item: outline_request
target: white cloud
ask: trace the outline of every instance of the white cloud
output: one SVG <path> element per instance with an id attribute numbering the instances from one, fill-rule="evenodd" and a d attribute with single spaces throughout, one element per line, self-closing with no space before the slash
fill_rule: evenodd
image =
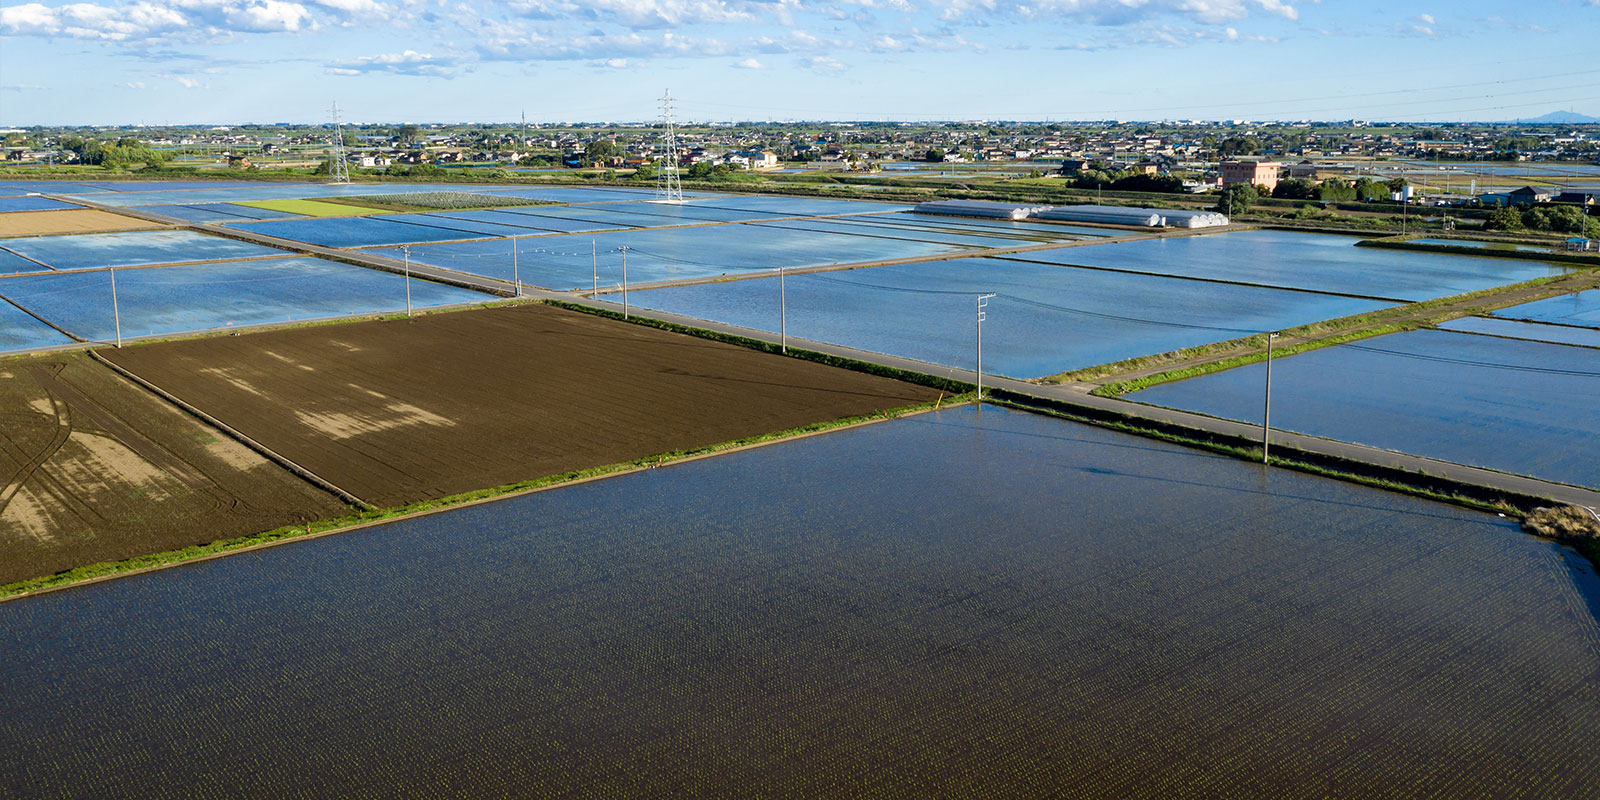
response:
<path id="1" fill-rule="evenodd" d="M 367 22 L 379 22 L 395 18 L 402 15 L 402 11 L 398 6 L 386 4 L 377 0 L 309 0 L 312 4 L 318 7 L 335 12 L 346 19 L 344 24 L 353 25 L 356 21 Z"/>
<path id="2" fill-rule="evenodd" d="M 274 0 L 143 0 L 131 4 L 115 6 L 92 3 L 73 3 L 52 7 L 37 3 L 29 3 L 0 9 L 0 33 L 16 36 L 22 35 L 127 42 L 161 39 L 181 36 L 217 38 L 233 33 L 297 32 L 317 28 L 311 13 L 302 3 Z"/>
<path id="3" fill-rule="evenodd" d="M 737 62 L 734 66 L 741 69 L 759 70 L 766 68 L 760 61 L 755 58 L 746 58 Z"/>
<path id="4" fill-rule="evenodd" d="M 455 59 L 423 53 L 407 49 L 401 52 L 374 55 L 328 64 L 324 69 L 331 74 L 348 76 L 370 73 L 381 73 L 433 77 L 446 76 L 456 64 Z"/>
<path id="5" fill-rule="evenodd" d="M 800 63 L 802 67 L 816 71 L 823 72 L 836 72 L 841 71 L 845 68 L 844 64 L 833 58 L 825 56 L 811 56 L 802 59 Z"/>
<path id="6" fill-rule="evenodd" d="M 190 24 L 183 14 L 171 8 L 142 2 L 117 8 L 86 3 L 75 3 L 52 8 L 36 3 L 0 8 L 0 33 L 16 36 L 25 35 L 116 41 L 145 37 L 182 30 Z"/>
<path id="7" fill-rule="evenodd" d="M 147 88 L 145 82 L 141 81 L 133 81 L 131 82 L 126 82 L 120 85 L 124 88 L 135 90 L 142 90 Z"/>
<path id="8" fill-rule="evenodd" d="M 701 23 L 749 22 L 756 18 L 753 8 L 766 4 L 738 0 L 622 0 L 510 0 L 508 8 L 523 16 L 538 19 L 588 19 L 617 21 L 637 30 Z"/>
<path id="9" fill-rule="evenodd" d="M 1299 15 L 1297 9 L 1278 0 L 1255 0 L 1257 5 L 1265 12 L 1278 15 L 1290 20 L 1297 20 Z"/>
<path id="10" fill-rule="evenodd" d="M 1180 17 L 1208 24 L 1220 24 L 1248 17 L 1252 9 L 1296 21 L 1299 15 L 1296 7 L 1278 0 L 928 0 L 933 7 L 942 9 L 941 17 L 949 21 L 981 14 L 1012 15 L 1028 19 L 1063 17 L 1100 25 L 1122 25 L 1165 17 Z"/>
<path id="11" fill-rule="evenodd" d="M 1422 14 L 1417 17 L 1418 21 L 1425 25 L 1431 26 L 1436 24 L 1435 18 L 1430 14 Z"/>
<path id="12" fill-rule="evenodd" d="M 624 58 L 610 58 L 612 59 L 607 59 L 603 62 L 604 66 L 614 69 L 626 69 L 629 64 L 628 60 Z"/>
<path id="13" fill-rule="evenodd" d="M 7 91 L 16 91 L 14 92 L 43 90 L 47 87 L 35 84 L 6 84 L 0 86 L 0 90 Z"/>
<path id="14" fill-rule="evenodd" d="M 481 57 L 487 60 L 531 61 L 536 60 L 574 60 L 645 59 L 657 57 L 717 57 L 733 54 L 733 48 L 725 42 L 715 39 L 686 37 L 670 32 L 653 35 L 636 33 L 611 34 L 595 31 L 581 36 L 559 39 L 510 25 L 489 21 L 480 29 L 485 35 L 477 49 Z"/>
<path id="15" fill-rule="evenodd" d="M 209 88 L 209 86 L 201 81 L 190 77 L 173 73 L 161 73 L 154 76 L 154 77 L 172 81 L 186 89 Z M 144 88 L 143 82 L 139 82 L 139 88 Z"/>

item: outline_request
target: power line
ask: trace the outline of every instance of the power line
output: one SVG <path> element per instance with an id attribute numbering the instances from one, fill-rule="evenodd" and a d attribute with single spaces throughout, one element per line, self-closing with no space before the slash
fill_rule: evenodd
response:
<path id="1" fill-rule="evenodd" d="M 1443 363 L 1522 372 L 1583 377 L 1600 377 L 1600 372 L 1580 370 L 1575 370 L 1463 359 L 1453 357 L 1412 353 L 1351 343 L 1342 343 L 1335 346 L 1370 352 L 1438 363 Z"/>

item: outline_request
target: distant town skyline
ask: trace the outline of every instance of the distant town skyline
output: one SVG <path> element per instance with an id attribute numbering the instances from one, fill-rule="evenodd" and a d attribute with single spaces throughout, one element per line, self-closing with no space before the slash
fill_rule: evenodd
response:
<path id="1" fill-rule="evenodd" d="M 1496 121 L 1536 117 L 1559 110 L 1600 116 L 1600 68 L 1593 67 L 1593 40 L 1600 29 L 1600 0 L 1555 0 L 1517 5 L 1475 0 L 1447 3 L 1290 0 L 698 0 L 106 0 L 8 3 L 0 11 L 0 126 L 324 122 L 335 99 L 349 122 L 504 122 L 639 121 L 655 118 L 662 89 L 671 87 L 684 120 L 1099 120 L 1103 119 Z"/>

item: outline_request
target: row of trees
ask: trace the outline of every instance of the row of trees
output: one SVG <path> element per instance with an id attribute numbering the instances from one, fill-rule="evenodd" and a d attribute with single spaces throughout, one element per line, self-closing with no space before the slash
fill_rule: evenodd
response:
<path id="1" fill-rule="evenodd" d="M 1345 202 L 1356 201 L 1367 202 L 1390 199 L 1392 193 L 1404 191 L 1408 183 L 1403 178 L 1397 178 L 1384 182 L 1374 181 L 1366 177 L 1359 177 L 1352 181 L 1336 178 L 1329 178 L 1320 184 L 1306 179 L 1287 179 L 1278 182 L 1271 195 L 1275 198 L 1299 200 L 1317 200 L 1325 202 Z"/>
<path id="2" fill-rule="evenodd" d="M 126 137 L 111 141 L 88 139 L 78 136 L 64 136 L 58 142 L 58 148 L 75 153 L 80 163 L 104 166 L 111 169 L 118 169 L 140 164 L 159 166 L 170 161 L 171 153 L 154 149 L 137 139 Z"/>
<path id="3" fill-rule="evenodd" d="M 1119 170 L 1110 169 L 1101 162 L 1096 162 L 1087 168 L 1081 171 L 1073 182 L 1073 186 L 1082 189 L 1107 189 L 1118 191 L 1169 193 L 1181 193 L 1186 191 L 1181 179 L 1168 175 L 1148 175 L 1141 171 Z"/>
<path id="4" fill-rule="evenodd" d="M 1516 231 L 1529 230 L 1576 234 L 1591 237 L 1600 237 L 1600 220 L 1587 216 L 1579 207 L 1566 205 L 1531 207 L 1521 205 L 1496 208 L 1490 212 L 1484 226 L 1486 230 Z"/>

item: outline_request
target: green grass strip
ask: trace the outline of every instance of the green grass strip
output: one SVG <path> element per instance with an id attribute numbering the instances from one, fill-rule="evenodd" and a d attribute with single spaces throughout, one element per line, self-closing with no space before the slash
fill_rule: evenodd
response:
<path id="1" fill-rule="evenodd" d="M 233 204 L 260 209 L 298 214 L 313 217 L 352 216 L 375 212 L 379 209 L 344 203 L 336 203 L 305 199 L 289 199 L 283 200 L 238 201 Z"/>
<path id="2" fill-rule="evenodd" d="M 1221 371 L 1248 364 L 1266 360 L 1267 354 L 1265 349 L 1225 359 L 1168 371 L 1135 379 L 1106 383 L 1091 391 L 1094 396 L 1114 397 L 1133 392 L 1155 385 Z M 1419 326 L 1396 324 L 1361 330 L 1273 349 L 1273 358 L 1285 357 L 1308 351 L 1415 328 Z M 1265 346 L 1264 335 L 1251 338 L 1261 340 L 1261 347 Z"/>

